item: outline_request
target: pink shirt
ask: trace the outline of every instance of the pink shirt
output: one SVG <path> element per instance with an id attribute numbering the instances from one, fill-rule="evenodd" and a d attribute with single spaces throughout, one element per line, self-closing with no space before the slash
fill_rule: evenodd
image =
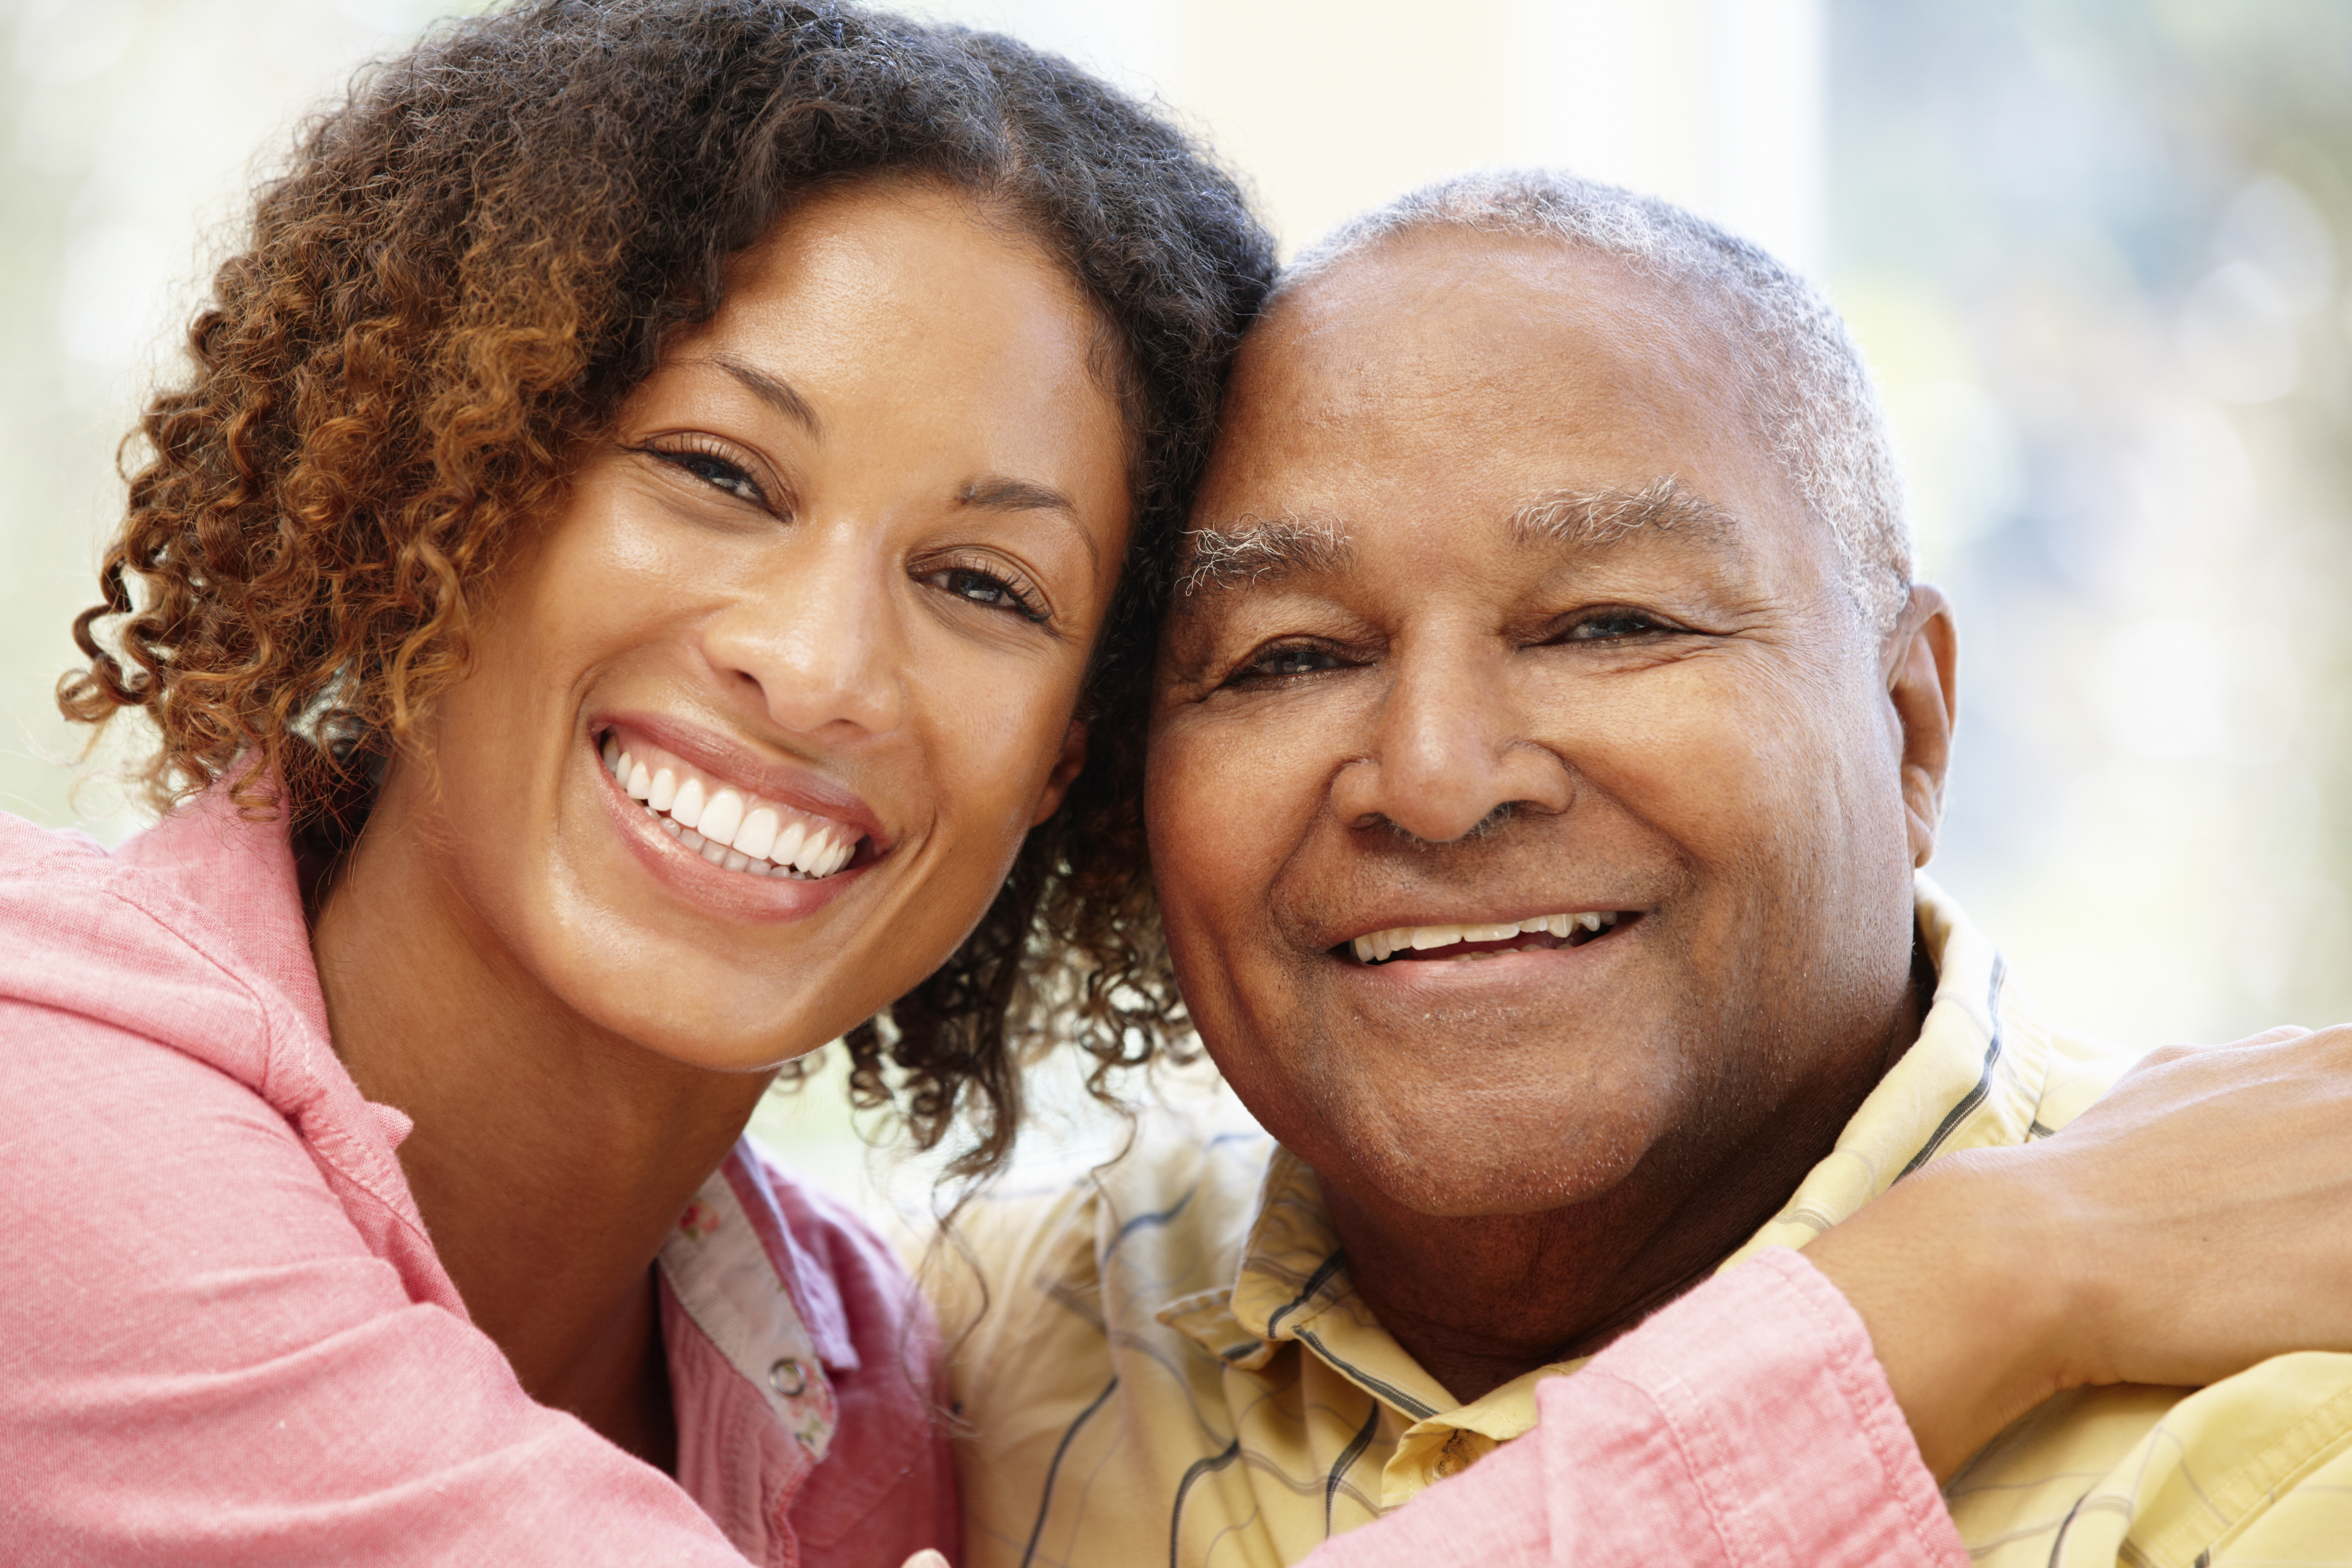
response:
<path id="1" fill-rule="evenodd" d="M 1329 1542 L 1307 1559 L 1305 1568 L 1968 1568 L 1970 1560 L 1874 1355 L 1864 1325 L 1843 1295 L 1796 1252 L 1773 1248 L 1709 1281 L 1656 1314 L 1574 1374 L 1539 1387 L 1540 1425 L 1452 1479 L 1434 1485 L 1400 1511 Z"/>
<path id="2" fill-rule="evenodd" d="M 12 1563 L 336 1564 L 835 1564 L 889 1568 L 927 1544 L 956 1551 L 952 1471 L 931 1407 L 940 1389 L 935 1331 L 887 1247 L 850 1213 L 793 1183 L 744 1142 L 691 1203 L 660 1258 L 662 1324 L 680 1438 L 676 1482 L 525 1394 L 496 1344 L 473 1327 L 424 1229 L 394 1152 L 409 1127 L 401 1112 L 365 1100 L 332 1050 L 283 827 L 243 823 L 215 794 L 112 853 L 0 814 L 0 1554 Z"/>

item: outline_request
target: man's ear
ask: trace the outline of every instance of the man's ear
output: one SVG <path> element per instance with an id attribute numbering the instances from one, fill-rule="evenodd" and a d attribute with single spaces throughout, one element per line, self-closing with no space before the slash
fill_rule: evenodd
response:
<path id="1" fill-rule="evenodd" d="M 1924 866 L 1934 853 L 1944 802 L 1957 701 L 1957 630 L 1951 605 L 1938 588 L 1918 584 L 1911 588 L 1908 603 L 1885 647 L 1885 675 L 1891 704 L 1902 733 L 1901 784 L 1913 866 Z"/>
<path id="2" fill-rule="evenodd" d="M 1030 824 L 1033 827 L 1042 823 L 1057 810 L 1070 785 L 1083 767 L 1087 752 L 1087 728 L 1083 721 L 1074 719 L 1068 727 L 1060 753 L 1041 794 Z"/>

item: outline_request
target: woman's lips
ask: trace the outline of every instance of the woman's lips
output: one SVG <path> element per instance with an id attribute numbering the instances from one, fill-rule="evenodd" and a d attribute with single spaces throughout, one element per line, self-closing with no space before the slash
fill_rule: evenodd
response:
<path id="1" fill-rule="evenodd" d="M 666 713 L 647 710 L 604 713 L 592 717 L 587 728 L 600 752 L 607 736 L 617 741 L 624 751 L 651 755 L 657 752 L 702 779 L 706 802 L 719 788 L 731 788 L 748 801 L 755 798 L 848 828 L 852 837 L 865 837 L 877 854 L 888 852 L 894 837 L 861 797 L 815 770 L 737 741 L 730 736 Z"/>
<path id="2" fill-rule="evenodd" d="M 601 761 L 616 784 L 684 847 L 728 871 L 755 878 L 821 880 L 844 871 L 871 840 L 855 826 L 750 792 L 714 778 L 669 751 L 616 729 L 604 734 Z"/>

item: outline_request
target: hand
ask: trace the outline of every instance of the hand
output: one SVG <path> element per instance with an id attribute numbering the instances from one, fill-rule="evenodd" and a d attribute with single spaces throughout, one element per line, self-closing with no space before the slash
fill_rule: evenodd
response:
<path id="1" fill-rule="evenodd" d="M 2227 1047 L 2156 1051 L 2073 1124 L 2042 1143 L 1963 1152 L 1932 1163 L 1811 1245 L 1806 1255 L 1857 1307 L 1932 1471 L 1943 1478 L 2015 1416 L 2067 1386 L 2119 1382 L 2200 1386 L 2289 1350 L 2352 1348 L 2352 1026 L 2319 1031 L 2277 1029 Z"/>
<path id="2" fill-rule="evenodd" d="M 948 1560 L 941 1552 L 933 1549 L 925 1549 L 916 1552 L 906 1561 L 901 1568 L 950 1568 Z"/>

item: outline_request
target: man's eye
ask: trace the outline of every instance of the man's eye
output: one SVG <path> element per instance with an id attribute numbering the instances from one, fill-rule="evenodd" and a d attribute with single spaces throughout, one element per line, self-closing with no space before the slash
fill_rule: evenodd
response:
<path id="1" fill-rule="evenodd" d="M 1342 660 L 1329 649 L 1313 646 L 1291 646 L 1265 651 L 1237 672 L 1244 679 L 1279 679 L 1324 672 L 1340 668 Z"/>
<path id="2" fill-rule="evenodd" d="M 1574 623 L 1561 634 L 1560 641 L 1608 641 L 1626 639 L 1673 629 L 1646 615 L 1629 610 L 1610 610 L 1591 615 Z"/>

